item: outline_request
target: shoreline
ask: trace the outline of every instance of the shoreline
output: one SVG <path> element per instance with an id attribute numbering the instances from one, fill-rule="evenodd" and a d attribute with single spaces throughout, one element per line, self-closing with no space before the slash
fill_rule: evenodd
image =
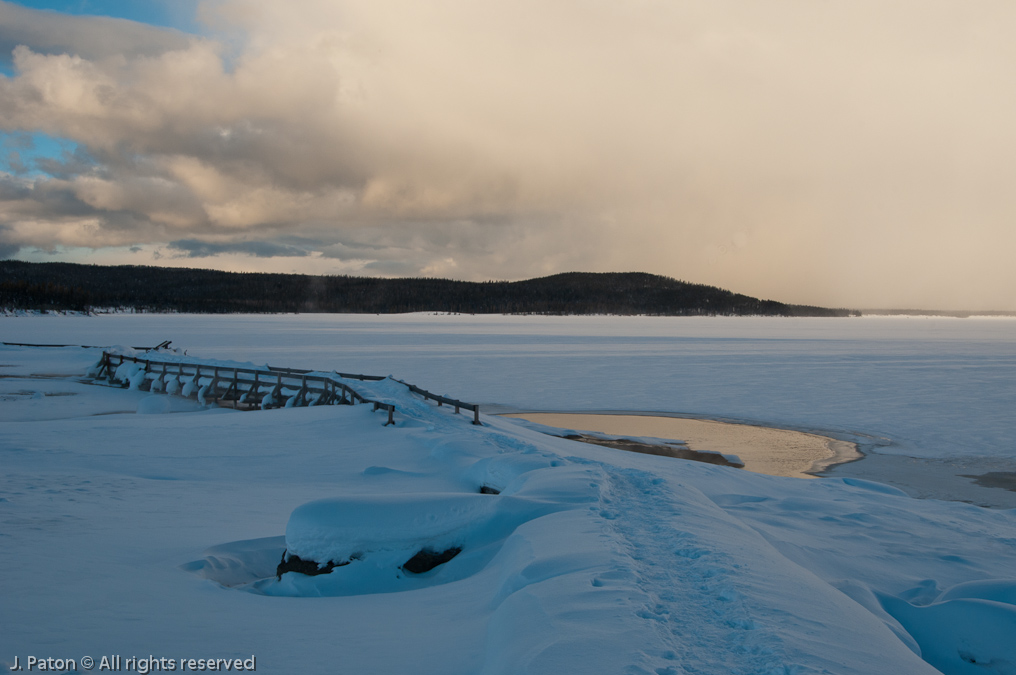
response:
<path id="1" fill-rule="evenodd" d="M 795 478 L 833 478 L 871 481 L 896 487 L 914 498 L 961 502 L 991 509 L 1016 509 L 1016 474 L 1011 461 L 988 457 L 925 458 L 901 454 L 879 452 L 878 448 L 893 446 L 889 439 L 864 434 L 789 427 L 769 427 L 754 421 L 666 412 L 601 410 L 580 412 L 570 411 L 533 411 L 497 406 L 498 410 L 491 413 L 507 417 L 519 417 L 544 414 L 562 415 L 574 418 L 591 416 L 642 418 L 664 418 L 721 424 L 736 427 L 792 432 L 824 439 L 827 452 L 806 467 L 799 465 Z M 683 458 L 722 464 L 714 459 L 704 459 L 692 444 L 669 445 L 666 438 L 643 438 L 642 443 L 649 441 L 664 451 L 652 453 L 678 457 L 667 449 L 679 447 L 700 456 Z M 640 451 L 629 443 L 618 443 L 610 445 L 623 450 Z M 545 427 L 560 431 L 562 437 L 574 432 L 566 427 Z M 758 471 L 749 466 L 743 466 L 746 470 L 775 475 L 780 473 Z M 615 438 L 629 434 L 609 434 Z M 535 426 L 546 426 L 539 423 L 526 422 Z"/>
<path id="2" fill-rule="evenodd" d="M 857 461 L 865 457 L 856 442 L 808 431 L 775 427 L 738 421 L 672 413 L 605 411 L 573 412 L 533 411 L 504 411 L 501 415 L 560 430 L 576 440 L 586 440 L 588 433 L 605 434 L 627 442 L 611 445 L 619 449 L 641 451 L 636 446 L 657 445 L 663 448 L 676 448 L 668 439 L 681 442 L 678 447 L 699 457 L 662 452 L 657 454 L 735 466 L 739 463 L 745 470 L 769 475 L 814 478 L 836 466 Z M 588 442 L 610 445 L 593 435 Z M 726 460 L 717 461 L 717 456 Z"/>

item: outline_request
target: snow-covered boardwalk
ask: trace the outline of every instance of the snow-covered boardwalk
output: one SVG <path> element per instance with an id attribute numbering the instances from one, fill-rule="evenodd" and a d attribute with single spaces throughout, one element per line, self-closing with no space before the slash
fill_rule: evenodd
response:
<path id="1" fill-rule="evenodd" d="M 340 373 L 318 373 L 306 370 L 224 362 L 191 361 L 171 353 L 155 352 L 154 359 L 147 349 L 143 355 L 103 351 L 99 361 L 88 372 L 89 377 L 141 391 L 193 397 L 202 405 L 223 404 L 247 410 L 326 405 L 372 404 L 374 410 L 385 409 L 389 415 L 386 424 L 394 424 L 395 406 L 365 397 L 346 381 L 376 381 L 386 379 L 382 376 Z M 473 424 L 479 424 L 479 406 L 432 393 L 414 385 L 399 381 L 411 391 L 437 403 L 451 405 L 458 414 L 462 408 L 473 411 Z"/>

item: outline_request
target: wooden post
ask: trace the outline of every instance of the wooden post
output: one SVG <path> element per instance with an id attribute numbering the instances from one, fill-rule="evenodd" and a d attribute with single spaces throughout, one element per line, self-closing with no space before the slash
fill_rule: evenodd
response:
<path id="1" fill-rule="evenodd" d="M 259 373 L 255 370 L 254 377 L 254 381 L 250 389 L 246 394 L 248 407 L 253 407 L 260 404 L 257 400 L 257 396 L 259 392 L 260 383 L 259 380 Z"/>
<path id="2" fill-rule="evenodd" d="M 478 405 L 474 405 L 474 417 L 473 424 L 476 425 L 482 425 L 479 419 L 479 407 Z"/>

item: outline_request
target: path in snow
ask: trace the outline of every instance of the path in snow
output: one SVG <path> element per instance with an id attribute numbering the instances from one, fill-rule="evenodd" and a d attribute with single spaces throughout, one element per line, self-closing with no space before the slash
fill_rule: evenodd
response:
<path id="1" fill-rule="evenodd" d="M 608 522 L 628 562 L 626 566 L 594 579 L 593 584 L 609 585 L 630 578 L 645 595 L 646 601 L 635 613 L 646 623 L 646 629 L 659 634 L 662 643 L 672 646 L 662 653 L 663 662 L 654 669 L 660 675 L 688 672 L 768 673 L 773 672 L 794 672 L 779 655 L 779 642 L 768 630 L 755 624 L 734 585 L 739 565 L 721 552 L 710 550 L 708 544 L 691 532 L 681 529 L 682 509 L 678 495 L 665 488 L 666 481 L 650 473 L 632 469 L 608 471 L 599 513 Z"/>

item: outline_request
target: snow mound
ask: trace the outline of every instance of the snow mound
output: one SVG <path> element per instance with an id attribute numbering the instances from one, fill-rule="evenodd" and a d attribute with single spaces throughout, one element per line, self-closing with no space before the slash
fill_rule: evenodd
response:
<path id="1" fill-rule="evenodd" d="M 374 495 L 363 497 L 325 499 L 302 505 L 292 513 L 286 531 L 286 542 L 289 553 L 320 562 L 348 560 L 352 556 L 371 552 L 411 550 L 424 546 L 445 547 L 459 543 L 464 531 L 485 524 L 495 511 L 495 499 L 481 494 L 405 494 L 401 495 Z"/>
<path id="2" fill-rule="evenodd" d="M 139 390 L 142 384 L 145 382 L 147 375 L 144 365 L 135 362 L 123 361 L 117 368 L 113 377 L 114 380 L 122 383 L 128 383 L 131 390 Z"/>
<path id="3" fill-rule="evenodd" d="M 171 412 L 171 398 L 155 395 L 151 395 L 141 399 L 138 403 L 137 410 L 137 414 L 163 414 Z"/>
<path id="4" fill-rule="evenodd" d="M 946 675 L 1016 675 L 1016 641 L 1012 640 L 1016 632 L 1016 605 L 977 598 L 958 598 L 920 607 L 896 597 L 882 596 L 880 600 L 886 611 L 896 619 L 920 646 L 922 658 Z"/>
<path id="5" fill-rule="evenodd" d="M 295 557 L 320 564 L 335 563 L 330 572 L 313 576 L 292 572 L 256 583 L 250 590 L 269 595 L 298 596 L 335 596 L 393 592 L 457 581 L 475 574 L 495 556 L 503 543 L 520 525 L 557 509 L 542 501 L 477 493 L 410 493 L 398 495 L 370 495 L 319 500 L 299 506 L 290 517 L 285 536 L 286 558 Z M 415 574 L 407 563 L 420 555 L 438 555 L 457 549 L 453 557 L 427 571 Z"/>
<path id="6" fill-rule="evenodd" d="M 534 471 L 552 467 L 553 460 L 537 454 L 522 454 L 518 455 L 500 455 L 479 460 L 466 470 L 464 478 L 474 484 L 494 488 L 499 492 L 510 493 L 519 486 L 515 481 L 520 477 Z"/>
<path id="7" fill-rule="evenodd" d="M 174 376 L 168 376 L 165 385 L 165 389 L 166 393 L 171 395 L 175 394 L 179 391 L 181 386 L 180 382 L 178 378 Z"/>
<path id="8" fill-rule="evenodd" d="M 481 538 L 488 538 L 499 529 L 504 537 L 521 522 L 535 516 L 541 509 L 539 505 L 524 499 L 465 493 L 427 493 L 423 494 L 375 495 L 320 500 L 299 506 L 291 515 L 286 531 L 286 542 L 289 553 L 320 562 L 347 560 L 354 556 L 394 552 L 412 554 L 424 548 L 440 550 Z"/>
<path id="9" fill-rule="evenodd" d="M 180 391 L 181 396 L 185 397 L 189 397 L 195 393 L 200 386 L 195 376 L 191 376 L 183 381 L 183 385 Z"/>
<path id="10" fill-rule="evenodd" d="M 938 602 L 957 599 L 980 599 L 1016 605 L 1016 579 L 993 579 L 967 582 L 955 585 L 940 596 Z"/>

